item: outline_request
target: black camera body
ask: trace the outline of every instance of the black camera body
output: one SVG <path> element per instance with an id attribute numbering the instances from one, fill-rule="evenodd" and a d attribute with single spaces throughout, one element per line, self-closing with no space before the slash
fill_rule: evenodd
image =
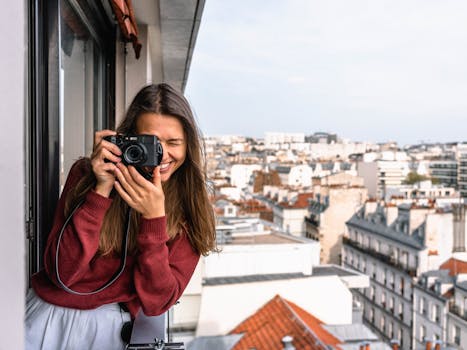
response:
<path id="1" fill-rule="evenodd" d="M 104 140 L 108 141 L 118 146 L 122 153 L 121 157 L 122 159 L 122 163 L 126 165 L 131 165 L 137 167 L 156 167 L 161 163 L 163 155 L 162 145 L 157 137 L 153 135 L 112 135 L 104 137 Z"/>

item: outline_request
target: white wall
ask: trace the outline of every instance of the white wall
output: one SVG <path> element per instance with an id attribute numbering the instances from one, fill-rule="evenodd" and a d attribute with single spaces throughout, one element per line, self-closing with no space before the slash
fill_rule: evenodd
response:
<path id="1" fill-rule="evenodd" d="M 23 339 L 24 335 L 23 319 L 24 311 L 25 273 L 24 186 L 25 161 L 24 156 L 24 127 L 26 92 L 26 39 L 27 17 L 25 1 L 14 1 L 3 7 L 3 18 L 0 22 L 0 29 L 2 33 L 10 33 L 0 37 L 0 47 L 4 48 L 0 60 L 0 65 L 2 69 L 2 76 L 0 84 L 0 111 L 3 139 L 0 145 L 0 153 L 2 157 L 0 164 L 0 180 L 2 193 L 0 204 L 1 241 L 0 250 L 0 278 L 2 282 L 0 302 L 1 315 L 0 320 L 0 349 L 23 349 L 24 345 Z"/>
<path id="2" fill-rule="evenodd" d="M 253 172 L 258 170 L 262 170 L 262 166 L 255 164 L 234 164 L 231 168 L 231 175 L 230 173 L 231 181 L 231 185 L 240 188 L 245 188 L 248 183 Z"/>
<path id="3" fill-rule="evenodd" d="M 312 271 L 312 265 L 319 265 L 319 254 L 320 246 L 318 242 L 314 242 L 307 244 L 302 243 L 292 244 L 262 244 L 240 245 L 228 245 L 222 246 L 222 253 L 213 253 L 205 258 L 205 273 L 204 277 L 209 278 L 213 277 L 236 276 L 263 274 L 290 273 L 300 272 L 306 275 L 311 275 Z"/>
<path id="4" fill-rule="evenodd" d="M 335 325 L 352 323 L 352 294 L 337 276 L 325 276 L 297 279 L 211 286 L 204 286 L 202 295 L 199 321 L 196 336 L 213 335 L 225 335 L 241 322 L 254 313 L 277 294 L 289 301 L 293 302 L 325 323 Z"/>

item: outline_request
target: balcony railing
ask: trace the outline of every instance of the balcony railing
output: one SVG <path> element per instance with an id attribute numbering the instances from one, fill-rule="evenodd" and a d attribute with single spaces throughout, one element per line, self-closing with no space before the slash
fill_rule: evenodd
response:
<path id="1" fill-rule="evenodd" d="M 467 310 L 464 310 L 464 312 L 462 312 L 459 306 L 454 304 L 451 304 L 449 307 L 449 311 L 454 314 L 463 319 L 467 321 Z"/>
<path id="2" fill-rule="evenodd" d="M 406 272 L 409 276 L 414 277 L 416 276 L 416 269 L 411 269 L 405 264 L 403 264 L 397 261 L 392 257 L 386 255 L 376 251 L 369 247 L 364 248 L 361 244 L 349 238 L 344 236 L 343 239 L 343 243 L 348 245 L 365 254 L 367 254 L 385 263 L 398 269 Z"/>

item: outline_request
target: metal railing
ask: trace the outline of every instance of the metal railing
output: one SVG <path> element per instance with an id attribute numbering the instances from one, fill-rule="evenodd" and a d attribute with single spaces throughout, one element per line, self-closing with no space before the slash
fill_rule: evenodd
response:
<path id="1" fill-rule="evenodd" d="M 369 247 L 363 247 L 357 242 L 349 238 L 344 236 L 343 239 L 343 243 L 350 246 L 363 253 L 372 256 L 378 260 L 383 262 L 398 269 L 406 272 L 409 276 L 414 277 L 417 275 L 416 269 L 411 269 L 405 264 L 403 264 L 395 260 L 393 257 L 380 253 Z"/>

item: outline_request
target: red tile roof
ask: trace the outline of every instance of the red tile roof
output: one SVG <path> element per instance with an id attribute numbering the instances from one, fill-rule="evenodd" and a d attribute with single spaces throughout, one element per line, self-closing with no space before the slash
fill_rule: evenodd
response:
<path id="1" fill-rule="evenodd" d="M 293 344 L 296 350 L 326 350 L 326 345 L 330 345 L 339 350 L 339 340 L 333 336 L 322 327 L 322 322 L 318 319 L 293 303 L 284 299 L 277 295 L 263 306 L 254 314 L 245 320 L 232 330 L 229 334 L 239 334 L 244 333 L 243 337 L 235 346 L 232 350 L 246 350 L 251 348 L 273 350 L 283 350 L 282 338 L 287 335 L 293 338 Z"/>
<path id="2" fill-rule="evenodd" d="M 450 258 L 450 259 L 443 263 L 440 267 L 440 269 L 446 269 L 450 271 L 449 274 L 450 276 L 454 276 L 458 274 L 465 273 L 467 273 L 467 262 L 453 258 Z"/>
<path id="3" fill-rule="evenodd" d="M 279 206 L 290 209 L 303 209 L 308 207 L 309 203 L 309 199 L 313 199 L 313 193 L 299 193 L 296 198 L 292 201 L 286 202 L 288 201 L 281 202 L 280 201 Z"/>

